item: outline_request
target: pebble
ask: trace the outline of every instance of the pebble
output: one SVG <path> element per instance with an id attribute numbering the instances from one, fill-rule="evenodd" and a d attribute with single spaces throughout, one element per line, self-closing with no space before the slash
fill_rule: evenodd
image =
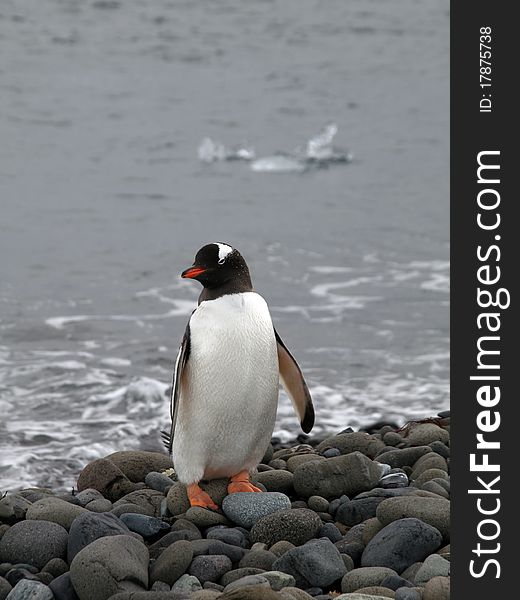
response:
<path id="1" fill-rule="evenodd" d="M 175 482 L 168 476 L 162 473 L 156 471 L 152 471 L 147 473 L 144 480 L 148 487 L 164 494 L 167 494 L 168 491 Z"/>
<path id="2" fill-rule="evenodd" d="M 271 589 L 278 591 L 282 590 L 283 588 L 295 586 L 296 582 L 294 577 L 290 574 L 281 571 L 273 570 L 268 570 L 264 572 L 263 571 L 262 576 L 267 579 L 270 585 Z"/>
<path id="3" fill-rule="evenodd" d="M 228 584 L 224 587 L 224 592 L 228 592 L 237 589 L 241 589 L 254 586 L 255 587 L 270 588 L 269 582 L 266 578 L 259 574 L 253 575 L 247 575 Z"/>
<path id="4" fill-rule="evenodd" d="M 53 593 L 56 600 L 79 600 L 77 595 L 72 584 L 70 577 L 70 572 L 67 572 L 55 578 L 49 585 L 49 587 Z"/>
<path id="5" fill-rule="evenodd" d="M 240 588 L 228 591 L 219 596 L 219 600 L 280 600 L 280 595 L 271 589 L 259 586 L 250 586 L 252 587 Z"/>
<path id="6" fill-rule="evenodd" d="M 226 573 L 232 569 L 232 563 L 230 557 L 223 555 L 201 555 L 194 558 L 189 566 L 188 573 L 196 577 L 202 583 L 209 581 L 215 582 Z"/>
<path id="7" fill-rule="evenodd" d="M 449 478 L 448 473 L 444 470 L 435 468 L 431 468 L 424 471 L 413 481 L 413 485 L 417 487 L 421 487 L 424 483 L 433 479 L 444 479 L 448 480 Z"/>
<path id="8" fill-rule="evenodd" d="M 391 589 L 395 591 L 401 587 L 405 587 L 409 588 L 415 585 L 411 582 L 398 575 L 391 575 L 387 577 L 382 581 L 380 583 L 381 586 Z"/>
<path id="9" fill-rule="evenodd" d="M 67 548 L 67 561 L 70 563 L 78 552 L 96 540 L 107 536 L 124 535 L 130 535 L 130 530 L 116 516 L 110 513 L 103 514 L 93 513 L 86 511 L 77 518 L 72 524 L 69 533 Z"/>
<path id="10" fill-rule="evenodd" d="M 355 593 L 372 598 L 395 598 L 395 592 L 387 588 L 380 586 L 369 586 L 360 589 Z"/>
<path id="11" fill-rule="evenodd" d="M 403 587 L 396 590 L 395 600 L 422 600 L 422 591 L 416 588 L 407 588 Z"/>
<path id="12" fill-rule="evenodd" d="M 233 569 L 226 573 L 221 577 L 220 582 L 224 587 L 233 582 L 246 576 L 263 574 L 265 570 L 261 569 L 252 567 L 245 567 L 241 568 Z"/>
<path id="13" fill-rule="evenodd" d="M 384 489 L 403 488 L 409 486 L 409 479 L 405 473 L 399 472 L 401 473 L 390 473 L 382 477 L 377 485 Z"/>
<path id="14" fill-rule="evenodd" d="M 299 466 L 294 472 L 294 487 L 298 495 L 307 498 L 314 495 L 318 495 L 327 498 L 336 498 L 343 494 L 354 496 L 364 491 L 372 489 L 377 483 L 380 477 L 380 470 L 375 463 L 360 452 L 352 452 L 352 453 L 334 458 L 326 459 L 320 462 L 310 462 Z"/>
<path id="15" fill-rule="evenodd" d="M 329 508 L 329 501 L 321 496 L 311 496 L 307 501 L 308 507 L 316 512 L 327 512 Z"/>
<path id="16" fill-rule="evenodd" d="M 268 550 L 262 550 L 253 550 L 245 555 L 240 561 L 238 565 L 241 568 L 249 567 L 258 568 L 264 570 L 270 570 L 277 557 L 274 553 Z"/>
<path id="17" fill-rule="evenodd" d="M 26 520 L 14 524 L 5 533 L 0 541 L 0 562 L 8 562 L 12 564 L 21 563 L 28 563 L 40 569 L 52 558 L 65 558 L 66 552 L 68 535 L 66 529 L 54 522 L 44 521 Z"/>
<path id="18" fill-rule="evenodd" d="M 450 578 L 439 576 L 431 579 L 425 585 L 423 593 L 422 600 L 450 600 Z"/>
<path id="19" fill-rule="evenodd" d="M 147 589 L 149 580 L 148 573 L 149 553 L 145 545 L 134 538 L 127 535 L 118 535 L 96 539 L 77 553 L 70 565 L 70 575 L 72 583 L 80 600 L 106 600 L 118 592 L 142 591 Z"/>
<path id="20" fill-rule="evenodd" d="M 428 469 L 433 468 L 443 469 L 441 470 L 447 471 L 447 463 L 445 458 L 434 452 L 430 452 L 417 460 L 413 467 L 412 474 L 411 476 L 412 480 L 416 479 L 421 473 Z"/>
<path id="21" fill-rule="evenodd" d="M 184 514 L 190 508 L 190 504 L 184 484 L 177 482 L 172 485 L 167 494 L 166 501 L 169 512 L 174 515 Z"/>
<path id="22" fill-rule="evenodd" d="M 288 573 L 294 577 L 298 587 L 326 587 L 342 577 L 346 572 L 346 568 L 338 550 L 331 541 L 326 538 L 312 540 L 305 544 L 288 551 L 274 562 L 273 569 Z"/>
<path id="23" fill-rule="evenodd" d="M 151 587 L 151 591 L 164 592 L 168 592 L 171 590 L 171 586 L 164 582 L 158 580 L 153 583 Z"/>
<path id="24" fill-rule="evenodd" d="M 80 492 L 75 495 L 75 499 L 78 501 L 80 506 L 85 507 L 91 502 L 97 500 L 104 499 L 102 493 L 96 489 L 92 488 L 87 488 Z"/>
<path id="25" fill-rule="evenodd" d="M 383 528 L 383 524 L 375 517 L 364 522 L 364 526 L 361 535 L 361 539 L 362 543 L 366 546 L 373 537 Z"/>
<path id="26" fill-rule="evenodd" d="M 191 593 L 202 589 L 202 586 L 198 578 L 188 574 L 184 574 L 174 583 L 171 589 L 174 591 L 186 592 Z"/>
<path id="27" fill-rule="evenodd" d="M 408 567 L 417 561 L 421 561 L 440 547 L 442 541 L 442 537 L 439 531 L 433 527 L 416 518 L 404 518 L 392 522 L 377 533 L 367 545 L 362 555 L 361 566 L 384 566 L 394 569 L 397 573 L 401 573 Z"/>
<path id="28" fill-rule="evenodd" d="M 197 506 L 193 506 L 188 509 L 185 516 L 187 520 L 188 520 L 200 528 L 206 528 L 221 524 L 229 524 L 229 522 L 225 516 L 213 511 Z"/>
<path id="29" fill-rule="evenodd" d="M 77 481 L 77 488 L 80 492 L 87 489 L 92 488 L 96 489 L 106 498 L 112 501 L 116 501 L 126 494 L 136 489 L 136 484 L 132 483 L 116 465 L 109 460 L 102 458 L 93 461 L 87 464 L 81 472 Z"/>
<path id="30" fill-rule="evenodd" d="M 346 554 L 351 558 L 353 562 L 357 564 L 360 560 L 363 553 L 365 549 L 365 545 L 360 541 L 356 541 L 346 542 L 345 540 L 341 540 L 334 545 L 337 547 L 341 554 Z"/>
<path id="31" fill-rule="evenodd" d="M 418 570 L 415 575 L 414 582 L 420 586 L 424 585 L 431 579 L 438 576 L 447 577 L 450 575 L 450 561 L 449 561 L 437 554 L 432 554 L 426 558 Z"/>
<path id="32" fill-rule="evenodd" d="M 274 469 L 286 469 L 287 465 L 286 461 L 282 459 L 274 459 L 268 463 L 268 467 L 269 466 Z"/>
<path id="33" fill-rule="evenodd" d="M 85 508 L 90 511 L 100 513 L 109 512 L 113 507 L 112 502 L 107 499 L 101 499 L 94 500 L 88 503 Z"/>
<path id="34" fill-rule="evenodd" d="M 238 528 L 233 528 L 217 527 L 208 531 L 206 535 L 207 539 L 214 539 L 219 540 L 225 543 L 241 547 L 242 548 L 249 548 L 250 544 L 246 536 L 242 530 Z"/>
<path id="35" fill-rule="evenodd" d="M 435 481 L 431 480 L 424 483 L 421 487 L 421 489 L 427 491 L 431 492 L 448 500 L 450 500 L 450 495 L 445 488 Z"/>
<path id="36" fill-rule="evenodd" d="M 450 437 L 448 432 L 444 429 L 433 423 L 416 423 L 411 425 L 407 437 L 408 444 L 411 446 L 424 446 L 436 441 L 444 443 L 448 442 Z"/>
<path id="37" fill-rule="evenodd" d="M 263 485 L 268 492 L 278 492 L 286 494 L 289 494 L 293 492 L 293 485 L 294 475 L 290 471 L 280 470 L 272 470 L 259 473 L 255 476 L 254 481 Z"/>
<path id="38" fill-rule="evenodd" d="M 389 432 L 385 433 L 383 437 L 383 441 L 387 446 L 391 446 L 392 447 L 397 446 L 404 441 L 401 435 L 393 431 Z"/>
<path id="39" fill-rule="evenodd" d="M 377 518 L 385 525 L 402 518 L 411 517 L 418 519 L 436 528 L 442 535 L 445 542 L 449 541 L 450 533 L 450 501 L 439 497 L 435 498 L 413 496 L 404 497 L 390 498 L 383 501 L 377 508 Z"/>
<path id="40" fill-rule="evenodd" d="M 384 446 L 382 441 L 374 436 L 363 432 L 353 432 L 340 434 L 326 439 L 316 447 L 316 452 L 323 452 L 331 448 L 336 448 L 344 455 L 357 451 L 373 459 Z"/>
<path id="41" fill-rule="evenodd" d="M 9 583 L 4 577 L 0 576 L 0 600 L 5 600 L 7 597 L 12 588 L 12 587 Z"/>
<path id="42" fill-rule="evenodd" d="M 161 581 L 173 585 L 187 570 L 193 558 L 193 549 L 189 541 L 179 540 L 168 546 L 153 563 L 150 568 L 150 582 Z"/>
<path id="43" fill-rule="evenodd" d="M 53 558 L 47 562 L 41 570 L 45 572 L 50 573 L 53 577 L 57 577 L 68 571 L 70 569 L 66 561 L 60 558 Z"/>
<path id="44" fill-rule="evenodd" d="M 50 497 L 39 500 L 34 503 L 27 509 L 26 520 L 40 520 L 53 522 L 58 524 L 68 530 L 76 517 L 88 511 L 84 508 L 57 498 Z"/>
<path id="45" fill-rule="evenodd" d="M 389 465 L 394 468 L 414 465 L 417 460 L 422 456 L 431 452 L 431 448 L 428 446 L 418 446 L 416 447 L 389 450 L 382 453 L 377 456 L 378 461 Z"/>
<path id="46" fill-rule="evenodd" d="M 8 600 L 54 600 L 54 596 L 51 590 L 47 586 L 40 582 L 22 578 L 10 592 L 8 596 Z"/>
<path id="47" fill-rule="evenodd" d="M 153 537 L 160 533 L 170 529 L 170 525 L 158 518 L 140 514 L 124 513 L 119 518 L 130 530 L 141 535 L 145 538 Z"/>
<path id="48" fill-rule="evenodd" d="M 319 538 L 324 537 L 330 539 L 334 543 L 338 541 L 342 538 L 342 535 L 338 528 L 332 523 L 325 523 L 320 529 L 317 534 Z"/>
<path id="49" fill-rule="evenodd" d="M 277 492 L 258 493 L 252 492 L 244 492 L 238 493 L 230 494 L 223 499 L 222 506 L 223 511 L 229 520 L 249 530 L 260 519 L 272 513 L 285 509 L 289 509 L 291 505 L 290 499 L 284 494 Z"/>
<path id="50" fill-rule="evenodd" d="M 290 472 L 294 473 L 297 468 L 302 465 L 311 462 L 322 462 L 326 459 L 324 457 L 316 454 L 303 454 L 301 455 L 293 456 L 287 460 L 287 468 Z"/>
<path id="51" fill-rule="evenodd" d="M 25 498 L 16 494 L 10 494 L 0 499 L 0 519 L 7 523 L 13 523 L 25 518 L 27 510 L 31 506 L 31 502 Z"/>
<path id="52" fill-rule="evenodd" d="M 339 449 L 335 448 L 329 448 L 325 450 L 324 450 L 322 454 L 325 458 L 330 458 L 334 457 L 339 456 L 341 455 L 341 451 Z"/>
<path id="53" fill-rule="evenodd" d="M 19 568 L 13 568 L 6 573 L 5 578 L 10 584 L 13 588 L 20 580 L 25 579 L 34 580 L 39 581 L 38 577 L 28 569 L 17 567 Z"/>
<path id="54" fill-rule="evenodd" d="M 279 541 L 285 540 L 297 545 L 303 544 L 308 541 L 314 538 L 322 525 L 321 519 L 312 511 L 308 509 L 284 509 L 266 516 L 257 521 L 251 530 L 251 542 L 262 542 L 270 546 Z"/>
<path id="55" fill-rule="evenodd" d="M 349 526 L 354 526 L 376 516 L 376 510 L 378 506 L 385 499 L 380 497 L 367 497 L 365 498 L 355 499 L 349 502 L 341 504 L 336 513 L 335 517 L 337 521 Z"/>
<path id="56" fill-rule="evenodd" d="M 429 445 L 432 450 L 441 456 L 446 459 L 450 457 L 450 448 L 445 444 L 441 442 L 435 441 L 429 444 Z"/>
<path id="57" fill-rule="evenodd" d="M 295 547 L 295 545 L 290 542 L 286 540 L 282 540 L 277 542 L 270 547 L 269 550 L 278 557 L 282 555 L 286 552 Z"/>
<path id="58" fill-rule="evenodd" d="M 160 514 L 160 510 L 161 502 L 164 497 L 162 493 L 149 489 L 140 489 L 142 490 L 137 490 L 125 495 L 114 503 L 114 509 L 123 504 L 132 504 L 142 508 L 145 514 L 158 517 Z"/>
<path id="59" fill-rule="evenodd" d="M 224 555 L 230 558 L 233 563 L 238 562 L 242 559 L 246 552 L 244 549 L 216 540 L 201 539 L 192 541 L 191 544 L 194 556 L 205 555 Z"/>
<path id="60" fill-rule="evenodd" d="M 342 578 L 341 589 L 343 593 L 355 592 L 357 590 L 364 587 L 379 585 L 386 578 L 390 576 L 396 576 L 397 574 L 394 570 L 386 567 L 377 566 L 375 567 L 364 567 L 356 568 L 349 572 Z"/>
<path id="61" fill-rule="evenodd" d="M 150 514 L 151 510 L 131 503 L 123 503 L 116 506 L 111 509 L 110 513 L 118 517 L 122 514 L 128 513 L 141 514 L 145 514 L 151 516 Z"/>
<path id="62" fill-rule="evenodd" d="M 110 461 L 120 469 L 129 480 L 135 483 L 140 482 L 144 482 L 147 474 L 153 471 L 158 472 L 172 468 L 172 462 L 170 457 L 166 454 L 156 452 L 144 451 L 119 451 L 104 457 Z"/>

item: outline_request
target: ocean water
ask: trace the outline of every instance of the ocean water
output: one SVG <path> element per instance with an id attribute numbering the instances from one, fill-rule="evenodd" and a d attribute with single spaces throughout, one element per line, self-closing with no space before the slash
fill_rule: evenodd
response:
<path id="1" fill-rule="evenodd" d="M 314 398 L 318 432 L 357 427 L 385 417 L 402 423 L 449 407 L 449 4 L 447 0 L 297 0 L 156 1 L 3 0 L 0 13 L 0 490 L 38 484 L 70 489 L 84 463 L 116 450 L 160 448 L 159 431 L 168 424 L 168 389 L 177 347 L 200 290 L 197 283 L 178 278 L 199 247 L 213 240 L 236 245 L 248 261 L 256 289 L 268 300 L 277 330 L 301 364 Z M 231 148 L 254 148 L 256 159 L 281 155 L 289 164 L 321 129 L 332 122 L 338 127 L 333 144 L 352 160 L 302 169 L 255 169 L 245 160 L 199 160 L 200 143 L 207 137 Z M 298 422 L 282 392 L 275 434 L 286 440 L 299 434 Z"/>

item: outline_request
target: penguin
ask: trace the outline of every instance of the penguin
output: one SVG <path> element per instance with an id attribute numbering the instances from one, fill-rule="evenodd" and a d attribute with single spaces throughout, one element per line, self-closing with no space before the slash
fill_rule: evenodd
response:
<path id="1" fill-rule="evenodd" d="M 199 481 L 229 477 L 228 493 L 262 491 L 250 482 L 250 475 L 260 462 L 269 444 L 274 428 L 278 402 L 278 388 L 281 381 L 291 400 L 304 432 L 308 433 L 314 425 L 314 410 L 312 400 L 300 367 L 274 328 L 266 301 L 253 288 L 248 266 L 239 251 L 226 243 L 218 242 L 205 245 L 197 252 L 193 265 L 181 273 L 181 277 L 199 281 L 203 287 L 198 303 L 188 322 L 175 363 L 170 405 L 171 427 L 169 433 L 164 433 L 165 444 L 172 455 L 174 468 L 180 482 L 186 485 L 190 505 L 216 510 L 216 506 L 208 494 L 201 489 Z"/>

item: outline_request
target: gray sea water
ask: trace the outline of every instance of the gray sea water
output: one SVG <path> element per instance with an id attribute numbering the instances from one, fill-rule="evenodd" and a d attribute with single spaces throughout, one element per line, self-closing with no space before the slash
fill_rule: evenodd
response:
<path id="1" fill-rule="evenodd" d="M 449 0 L 231 0 L 213 1 L 120 0 L 2 0 L 0 10 L 0 489 L 13 489 L 32 484 L 71 487 L 85 462 L 119 449 L 159 449 L 159 430 L 167 424 L 169 382 L 177 347 L 199 292 L 198 284 L 178 278 L 203 243 L 222 240 L 236 246 L 248 261 L 256 289 L 268 300 L 277 329 L 302 366 L 315 401 L 318 432 L 359 426 L 384 417 L 402 422 L 447 408 L 449 401 L 449 96 Z M 258 172 L 242 161 L 200 162 L 196 151 L 206 136 L 230 146 L 252 145 L 260 158 L 280 151 L 293 153 L 331 121 L 339 127 L 333 144 L 352 153 L 353 162 L 281 173 Z M 295 436 L 300 428 L 283 393 L 275 433 L 284 439 Z"/>

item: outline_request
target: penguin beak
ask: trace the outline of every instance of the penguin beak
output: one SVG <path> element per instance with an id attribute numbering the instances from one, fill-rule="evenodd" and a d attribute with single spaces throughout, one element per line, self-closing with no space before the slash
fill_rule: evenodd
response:
<path id="1" fill-rule="evenodd" d="M 194 266 L 182 272 L 181 277 L 184 278 L 195 278 L 206 271 L 206 269 L 200 267 Z"/>

